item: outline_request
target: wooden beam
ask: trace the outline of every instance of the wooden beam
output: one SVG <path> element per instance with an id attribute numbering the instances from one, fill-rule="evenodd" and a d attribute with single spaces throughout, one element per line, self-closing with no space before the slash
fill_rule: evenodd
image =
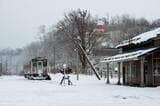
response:
<path id="1" fill-rule="evenodd" d="M 133 62 L 129 61 L 129 84 L 131 82 L 132 78 L 132 63 Z"/>
<path id="2" fill-rule="evenodd" d="M 71 35 L 67 36 L 72 40 L 75 45 L 76 45 L 77 49 L 79 49 L 84 55 L 85 56 L 88 63 L 95 74 L 98 80 L 101 80 L 101 78 L 99 74 L 96 70 L 92 63 L 91 62 L 86 52 L 80 44 L 78 40 L 80 40 L 76 38 L 75 40 Z"/>
<path id="3" fill-rule="evenodd" d="M 32 74 L 33 69 L 32 62 L 31 60 L 31 65 L 30 74 Z"/>
<path id="4" fill-rule="evenodd" d="M 2 63 L 0 63 L 0 77 L 2 74 Z"/>
<path id="5" fill-rule="evenodd" d="M 105 83 L 109 84 L 110 83 L 109 78 L 109 63 L 107 63 L 107 82 Z"/>
<path id="6" fill-rule="evenodd" d="M 120 62 L 120 72 L 122 80 L 123 80 L 123 62 Z M 123 81 L 120 83 L 123 84 Z"/>
<path id="7" fill-rule="evenodd" d="M 140 86 L 144 86 L 144 58 L 142 58 L 141 61 L 141 79 Z"/>
<path id="8" fill-rule="evenodd" d="M 152 84 L 154 87 L 155 83 L 155 82 L 154 78 L 155 80 L 154 71 L 154 63 L 153 65 L 154 60 L 153 62 L 154 58 L 153 53 L 152 54 Z"/>
<path id="9" fill-rule="evenodd" d="M 85 56 L 88 63 L 95 74 L 98 80 L 101 80 L 101 78 L 93 65 L 90 60 L 86 52 L 78 42 L 76 42 L 73 40 L 78 47 L 80 51 L 81 49 L 81 51 Z"/>
<path id="10" fill-rule="evenodd" d="M 121 77 L 122 66 L 122 62 L 118 62 L 118 80 L 117 84 L 120 85 L 121 85 L 120 79 Z"/>

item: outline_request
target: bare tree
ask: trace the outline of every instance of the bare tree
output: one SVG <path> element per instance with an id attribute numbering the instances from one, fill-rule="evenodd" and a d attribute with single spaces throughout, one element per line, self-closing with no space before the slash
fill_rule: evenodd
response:
<path id="1" fill-rule="evenodd" d="M 130 39 L 135 36 L 139 34 L 149 30 L 151 29 L 151 25 L 149 21 L 144 18 L 136 19 L 136 18 L 126 14 L 125 14 L 121 16 L 117 16 L 111 17 L 111 18 L 108 29 L 111 33 L 112 38 L 111 36 L 113 42 L 114 42 L 115 45 L 119 44 L 122 41 L 128 39 Z"/>
<path id="2" fill-rule="evenodd" d="M 20 56 L 21 50 L 22 49 L 17 49 L 5 48 L 7 49 L 2 49 L 0 52 L 0 73 L 3 74 L 8 74 L 6 75 L 12 74 L 16 74 L 17 71 L 20 71 L 15 69 L 19 69 L 15 67 L 19 67 L 21 66 L 17 63 L 18 59 L 19 54 Z"/>
<path id="3" fill-rule="evenodd" d="M 154 20 L 151 24 L 151 27 L 155 28 L 156 27 L 160 27 L 160 19 L 158 19 Z"/>
<path id="4" fill-rule="evenodd" d="M 72 41 L 78 40 L 83 49 L 88 53 L 86 54 L 91 54 L 93 47 L 95 47 L 98 42 L 98 38 L 102 37 L 101 36 L 101 34 L 97 32 L 96 31 L 96 19 L 92 17 L 90 13 L 88 11 L 84 10 L 77 9 L 79 10 L 75 11 L 71 11 L 70 13 L 66 14 L 65 13 L 64 19 L 57 24 L 57 32 L 59 36 L 60 39 L 65 40 L 64 44 L 65 43 L 66 43 L 70 45 L 70 47 L 72 50 L 77 47 L 75 45 Z M 79 58 L 81 62 L 82 66 L 82 73 L 86 73 L 87 71 L 86 66 L 87 68 L 87 64 L 85 55 L 80 51 L 79 52 Z"/>

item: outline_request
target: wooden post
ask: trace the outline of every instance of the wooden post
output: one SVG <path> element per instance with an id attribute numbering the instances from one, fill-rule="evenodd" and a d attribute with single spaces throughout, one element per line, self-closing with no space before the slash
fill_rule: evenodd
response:
<path id="1" fill-rule="evenodd" d="M 105 83 L 109 84 L 110 83 L 109 78 L 109 63 L 107 63 L 107 82 Z"/>
<path id="2" fill-rule="evenodd" d="M 152 54 L 152 64 L 151 62 L 152 66 L 152 84 L 154 87 L 155 83 L 155 79 L 154 70 L 154 66 L 153 61 L 154 63 L 153 58 L 153 52 Z"/>
<path id="3" fill-rule="evenodd" d="M 103 73 L 101 69 L 100 71 L 100 73 L 101 79 L 103 77 Z"/>
<path id="4" fill-rule="evenodd" d="M 129 85 L 131 83 L 132 77 L 132 63 L 133 62 L 129 61 Z"/>
<path id="5" fill-rule="evenodd" d="M 79 80 L 79 56 L 78 52 L 79 54 L 78 49 L 76 49 L 76 53 L 77 57 L 76 56 L 77 60 L 76 71 L 77 76 L 77 80 Z"/>
<path id="6" fill-rule="evenodd" d="M 33 69 L 32 62 L 32 60 L 30 64 L 31 64 L 30 74 L 32 74 Z"/>
<path id="7" fill-rule="evenodd" d="M 0 77 L 2 74 L 2 63 L 0 63 Z"/>
<path id="8" fill-rule="evenodd" d="M 120 78 L 121 77 L 120 74 L 122 63 L 123 62 L 118 62 L 118 80 L 117 84 L 120 85 L 121 85 Z"/>
<path id="9" fill-rule="evenodd" d="M 42 74 L 44 70 L 43 61 L 41 61 L 42 69 Z"/>
<path id="10" fill-rule="evenodd" d="M 47 60 L 47 73 L 50 73 L 49 62 Z"/>
<path id="11" fill-rule="evenodd" d="M 141 61 L 141 79 L 140 86 L 142 86 L 143 88 L 144 84 L 144 58 L 142 58 Z"/>
<path id="12" fill-rule="evenodd" d="M 123 77 L 123 62 L 121 60 L 120 65 L 120 77 L 124 78 Z M 123 80 L 122 83 L 123 85 Z"/>
<path id="13" fill-rule="evenodd" d="M 38 68 L 38 62 L 36 60 L 36 73 L 40 74 L 39 73 Z M 34 72 L 35 72 L 35 71 L 34 70 Z"/>

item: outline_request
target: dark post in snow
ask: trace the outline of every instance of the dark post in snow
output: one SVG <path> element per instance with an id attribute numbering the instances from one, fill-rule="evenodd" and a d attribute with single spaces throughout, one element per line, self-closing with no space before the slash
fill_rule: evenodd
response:
<path id="1" fill-rule="evenodd" d="M 54 55 L 53 53 L 54 57 L 54 64 L 53 62 L 54 66 L 54 74 L 56 71 L 56 53 L 55 40 L 55 34 L 53 37 L 54 42 L 52 43 L 54 44 L 53 49 Z"/>
<path id="2" fill-rule="evenodd" d="M 109 78 L 109 63 L 107 63 L 107 82 L 105 83 L 109 84 L 110 83 Z"/>
<path id="3" fill-rule="evenodd" d="M 55 60 L 56 56 L 55 55 L 56 51 L 55 44 L 53 48 L 54 52 L 53 50 L 54 54 L 54 72 L 56 72 L 56 58 Z"/>
<path id="4" fill-rule="evenodd" d="M 0 63 L 0 77 L 2 74 L 2 63 Z"/>
<path id="5" fill-rule="evenodd" d="M 102 79 L 103 76 L 103 72 L 104 71 L 100 70 L 100 75 Z"/>
<path id="6" fill-rule="evenodd" d="M 76 48 L 77 60 L 77 64 L 76 69 L 77 71 L 76 70 L 77 76 L 77 80 L 79 80 L 79 59 L 78 50 Z"/>
<path id="7" fill-rule="evenodd" d="M 130 81 L 132 80 L 132 76 L 131 78 L 132 74 L 131 71 L 132 73 L 132 61 L 129 61 L 129 77 L 130 75 L 129 80 Z"/>
<path id="8" fill-rule="evenodd" d="M 0 62 L 1 60 L 0 67 L 0 75 L 2 75 L 3 70 L 2 66 L 3 62 L 2 57 L 1 55 L 1 59 Z"/>
<path id="9" fill-rule="evenodd" d="M 121 66 L 122 62 L 118 62 L 118 80 L 117 84 L 120 85 L 121 84 L 120 80 L 120 76 Z"/>
<path id="10" fill-rule="evenodd" d="M 140 86 L 143 87 L 144 85 L 144 58 L 142 58 L 141 61 L 141 82 Z"/>

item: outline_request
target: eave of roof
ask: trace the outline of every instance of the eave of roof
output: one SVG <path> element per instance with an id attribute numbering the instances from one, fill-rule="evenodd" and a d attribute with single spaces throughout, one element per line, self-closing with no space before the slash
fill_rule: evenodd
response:
<path id="1" fill-rule="evenodd" d="M 133 60 L 137 60 L 138 58 L 139 57 L 150 52 L 159 48 L 160 47 L 153 47 L 155 48 L 144 49 L 130 52 L 126 53 L 120 54 L 113 56 L 105 58 L 103 58 L 105 59 L 100 62 L 115 62 L 126 61 Z"/>

